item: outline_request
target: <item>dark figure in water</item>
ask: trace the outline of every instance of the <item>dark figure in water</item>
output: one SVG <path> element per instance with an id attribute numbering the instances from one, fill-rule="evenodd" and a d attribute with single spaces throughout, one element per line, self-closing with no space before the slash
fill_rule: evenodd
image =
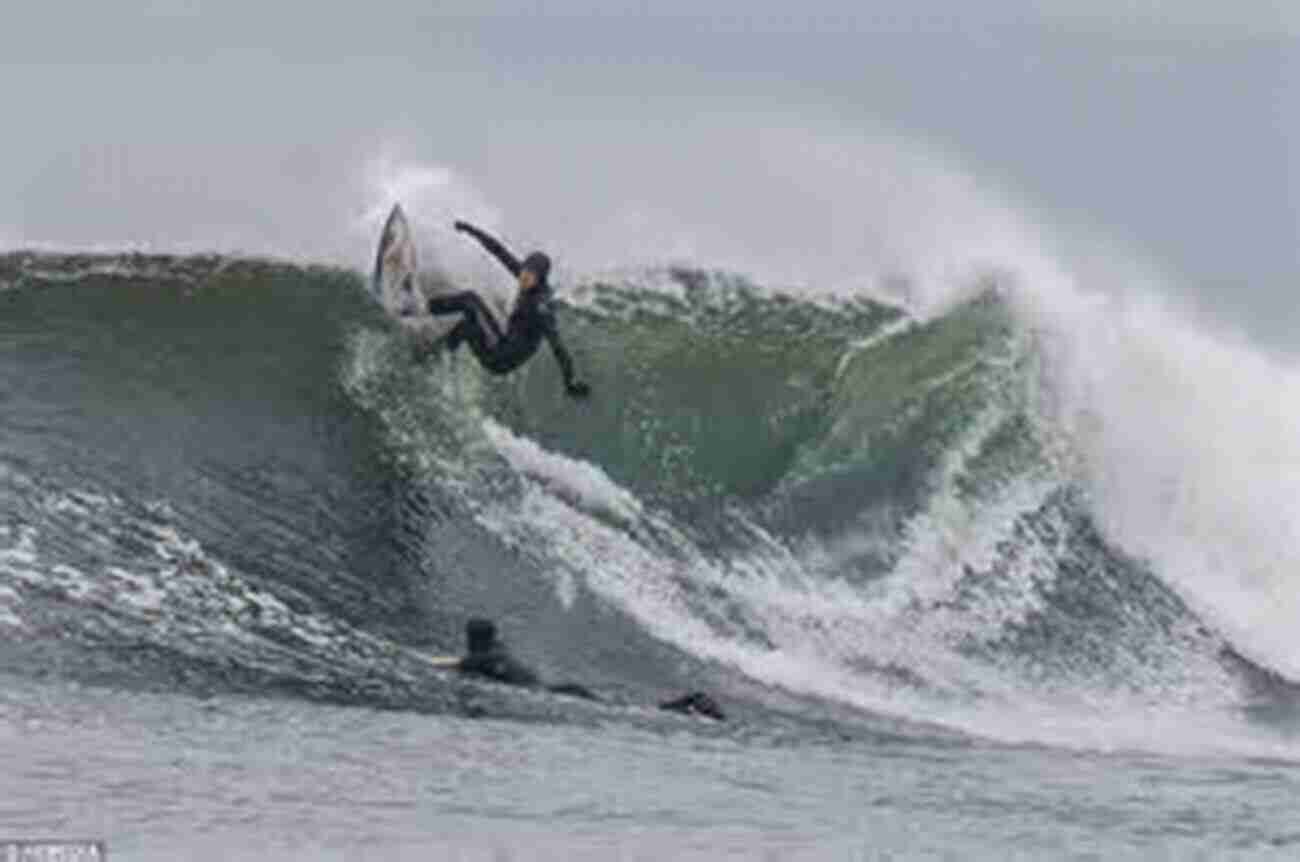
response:
<path id="1" fill-rule="evenodd" d="M 590 393 L 590 387 L 576 378 L 572 359 L 559 337 L 548 279 L 551 266 L 550 258 L 542 252 L 532 252 L 521 262 L 497 239 L 467 222 L 457 221 L 456 230 L 471 235 L 518 280 L 519 290 L 506 330 L 502 332 L 496 319 L 478 294 L 470 291 L 432 298 L 427 305 L 433 315 L 462 314 L 463 318 L 448 334 L 444 343 L 448 351 L 455 351 L 463 342 L 468 345 L 482 366 L 491 373 L 501 375 L 517 369 L 535 354 L 544 338 L 549 343 L 561 369 L 567 394 L 576 398 L 586 398 Z"/>
<path id="2" fill-rule="evenodd" d="M 489 619 L 475 618 L 466 623 L 467 656 L 458 663 L 457 670 L 463 674 L 480 677 L 507 684 L 528 687 L 541 687 L 541 681 L 538 674 L 514 658 L 498 638 L 495 624 Z M 598 700 L 597 696 L 583 685 L 573 683 L 544 686 L 553 693 L 593 700 Z"/>
<path id="3" fill-rule="evenodd" d="M 483 677 L 507 684 L 532 687 L 538 685 L 540 681 L 537 674 L 514 658 L 498 638 L 495 624 L 489 619 L 473 618 L 466 623 L 467 656 L 458 663 L 457 670 L 463 674 Z"/>
<path id="4" fill-rule="evenodd" d="M 483 678 L 506 684 L 532 688 L 542 688 L 553 693 L 595 701 L 602 700 L 587 687 L 576 683 L 542 685 L 539 675 L 513 657 L 498 637 L 495 624 L 490 619 L 472 618 L 466 623 L 467 655 L 456 664 L 456 670 L 461 674 Z M 658 704 L 658 709 L 725 722 L 727 716 L 716 701 L 706 693 L 695 691 Z"/>
<path id="5" fill-rule="evenodd" d="M 706 693 L 697 691 L 688 693 L 677 698 L 662 702 L 657 706 L 661 710 L 680 713 L 684 715 L 709 718 L 718 721 L 726 721 L 725 713 L 715 700 Z"/>

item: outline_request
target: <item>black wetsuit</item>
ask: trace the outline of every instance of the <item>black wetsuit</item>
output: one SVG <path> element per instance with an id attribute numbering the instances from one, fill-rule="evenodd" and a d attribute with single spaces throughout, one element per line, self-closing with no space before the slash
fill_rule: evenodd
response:
<path id="1" fill-rule="evenodd" d="M 517 369 L 535 354 L 544 338 L 549 343 L 560 367 L 566 388 L 573 395 L 585 394 L 585 386 L 576 380 L 572 358 L 560 339 L 557 328 L 550 285 L 546 280 L 546 271 L 538 272 L 539 282 L 534 288 L 520 293 L 504 333 L 482 299 L 473 290 L 432 298 L 427 305 L 430 313 L 436 315 L 460 313 L 465 316 L 447 336 L 446 347 L 454 351 L 462 342 L 468 344 L 481 365 L 491 373 L 501 375 Z M 525 266 L 497 239 L 472 225 L 458 223 L 457 228 L 474 236 L 516 279 Z"/>
<path id="2" fill-rule="evenodd" d="M 473 653 L 461 659 L 456 668 L 459 673 L 510 685 L 531 688 L 541 687 L 553 693 L 595 701 L 601 699 L 587 687 L 576 683 L 565 683 L 544 685 L 538 673 L 517 660 L 500 644 L 490 650 Z"/>
<path id="3" fill-rule="evenodd" d="M 515 659 L 503 648 L 499 647 L 490 651 L 471 654 L 462 659 L 457 668 L 461 674 L 483 677 L 507 684 L 529 687 L 540 685 L 540 679 L 536 673 Z"/>

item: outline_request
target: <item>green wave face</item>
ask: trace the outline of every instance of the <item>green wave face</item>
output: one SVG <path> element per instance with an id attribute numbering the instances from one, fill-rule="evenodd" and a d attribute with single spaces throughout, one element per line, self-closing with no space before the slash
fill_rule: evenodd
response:
<path id="1" fill-rule="evenodd" d="M 761 290 L 742 279 L 673 270 L 671 295 L 627 285 L 597 284 L 580 291 L 580 303 L 565 310 L 561 324 L 597 394 L 589 403 L 574 405 L 564 399 L 557 369 L 548 356 L 539 357 L 510 383 L 494 387 L 489 409 L 498 418 L 549 448 L 599 465 L 619 484 L 660 505 L 682 510 L 722 501 L 804 511 L 800 526 L 817 531 L 821 517 L 839 521 L 827 508 L 854 515 L 874 501 L 906 509 L 919 505 L 928 479 L 945 453 L 994 404 L 1004 409 L 1007 426 L 989 448 L 1015 445 L 1024 458 L 1027 423 L 1007 401 L 1018 349 L 1005 308 L 990 294 L 927 324 L 914 324 L 899 310 L 867 300 L 812 302 Z"/>
<path id="2" fill-rule="evenodd" d="M 514 388 L 495 401 L 494 410 L 531 437 L 603 467 L 617 482 L 659 501 L 685 504 L 721 498 L 754 501 L 774 491 L 826 432 L 837 412 L 838 373 L 841 360 L 854 342 L 901 318 L 899 311 L 869 302 L 813 304 L 763 292 L 743 280 L 675 270 L 670 275 L 677 293 L 650 292 L 631 285 L 596 284 L 581 292 L 582 305 L 565 310 L 561 324 L 566 335 L 577 346 L 581 371 L 591 379 L 597 397 L 577 408 L 564 404 L 556 368 L 547 356 L 531 363 Z"/>

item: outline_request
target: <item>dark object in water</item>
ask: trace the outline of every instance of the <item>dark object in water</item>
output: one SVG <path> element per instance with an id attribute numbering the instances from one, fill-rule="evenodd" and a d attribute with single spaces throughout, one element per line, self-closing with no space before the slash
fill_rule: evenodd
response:
<path id="1" fill-rule="evenodd" d="M 719 721 L 726 721 L 726 715 L 718 703 L 707 693 L 696 691 L 658 704 L 660 710 L 675 712 L 687 715 L 704 717 Z"/>
<path id="2" fill-rule="evenodd" d="M 465 623 L 467 654 L 456 666 L 460 673 L 508 684 L 532 688 L 542 687 L 554 694 L 598 702 L 602 699 L 587 686 L 572 682 L 544 685 L 537 673 L 513 657 L 498 636 L 495 622 L 485 618 L 471 618 Z M 660 709 L 692 716 L 704 717 L 719 721 L 726 721 L 726 715 L 716 701 L 707 693 L 696 691 L 659 704 Z"/>
<path id="3" fill-rule="evenodd" d="M 457 668 L 461 673 L 485 678 L 506 684 L 527 687 L 542 687 L 542 680 L 538 674 L 511 655 L 503 642 L 498 639 L 496 626 L 491 620 L 483 618 L 471 618 L 466 625 L 467 656 L 460 661 Z M 554 694 L 596 701 L 601 699 L 586 686 L 571 682 L 543 686 L 546 690 Z"/>
<path id="4" fill-rule="evenodd" d="M 536 673 L 510 655 L 504 644 L 498 641 L 495 624 L 489 619 L 474 618 L 467 621 L 466 628 L 468 654 L 459 664 L 457 669 L 463 674 L 482 677 L 507 684 L 530 687 L 538 685 L 540 681 Z"/>

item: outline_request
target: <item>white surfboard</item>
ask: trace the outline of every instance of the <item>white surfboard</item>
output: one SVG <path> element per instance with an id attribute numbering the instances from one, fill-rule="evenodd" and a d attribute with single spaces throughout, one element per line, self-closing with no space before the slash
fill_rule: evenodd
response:
<path id="1" fill-rule="evenodd" d="M 370 286 L 370 293 L 387 315 L 408 330 L 418 334 L 418 340 L 429 350 L 462 319 L 458 315 L 433 316 L 427 312 L 427 301 L 434 296 L 457 291 L 455 285 L 445 276 L 433 270 L 421 271 L 418 263 L 414 233 L 400 205 L 395 204 L 386 219 L 377 250 Z M 485 297 L 485 303 L 499 331 L 506 328 L 506 312 L 489 297 Z"/>
<path id="2" fill-rule="evenodd" d="M 398 646 L 399 650 L 410 658 L 427 663 L 435 668 L 445 670 L 455 670 L 460 664 L 463 657 L 451 655 L 430 655 L 415 649 Z"/>
<path id="3" fill-rule="evenodd" d="M 378 246 L 371 283 L 371 293 L 390 315 L 396 318 L 413 317 L 421 313 L 417 281 L 418 267 L 415 244 L 409 224 L 399 204 L 394 206 L 385 222 Z"/>
<path id="4" fill-rule="evenodd" d="M 387 218 L 379 240 L 370 286 L 370 294 L 389 316 L 404 327 L 432 338 L 443 335 L 456 321 L 446 318 L 436 318 L 427 313 L 427 300 L 435 291 L 430 284 L 431 278 L 419 270 L 414 233 L 400 205 L 395 203 Z"/>

